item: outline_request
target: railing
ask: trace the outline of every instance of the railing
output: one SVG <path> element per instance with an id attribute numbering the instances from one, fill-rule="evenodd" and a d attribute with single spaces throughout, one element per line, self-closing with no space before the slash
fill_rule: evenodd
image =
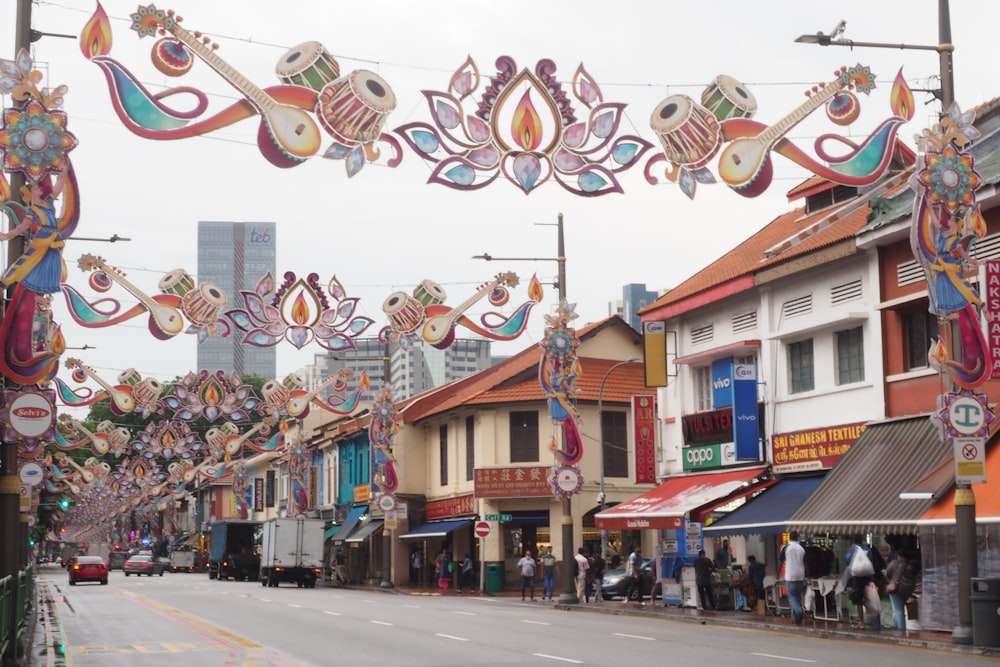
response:
<path id="1" fill-rule="evenodd" d="M 20 637 L 25 630 L 34 582 L 34 568 L 30 567 L 16 574 L 0 578 L 0 656 L 5 661 L 16 658 Z"/>

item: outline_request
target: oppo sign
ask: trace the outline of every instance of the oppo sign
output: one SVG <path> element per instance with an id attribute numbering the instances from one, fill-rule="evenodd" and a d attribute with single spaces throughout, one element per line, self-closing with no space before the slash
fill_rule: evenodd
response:
<path id="1" fill-rule="evenodd" d="M 683 470 L 689 470 L 715 468 L 736 463 L 735 447 L 733 443 L 687 447 L 683 449 Z"/>

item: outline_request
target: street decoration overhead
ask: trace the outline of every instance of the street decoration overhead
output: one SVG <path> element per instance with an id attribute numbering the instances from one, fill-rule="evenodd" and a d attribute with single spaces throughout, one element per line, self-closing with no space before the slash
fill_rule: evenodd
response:
<path id="1" fill-rule="evenodd" d="M 85 57 L 102 68 L 105 75 L 117 115 L 129 130 L 144 138 L 159 140 L 185 139 L 208 134 L 248 118 L 259 117 L 258 150 L 273 165 L 283 168 L 295 167 L 321 152 L 324 130 L 333 140 L 321 156 L 344 161 L 348 177 L 357 174 L 367 161 L 377 161 L 382 155 L 376 144 L 383 143 L 393 151 L 386 166 L 397 166 L 401 157 L 398 140 L 381 132 L 386 119 L 397 103 L 389 83 L 371 71 L 359 70 L 340 76 L 339 65 L 319 42 L 305 42 L 280 57 L 275 72 L 282 84 L 261 88 L 217 53 L 218 46 L 199 32 L 190 32 L 181 26 L 182 18 L 170 10 L 159 10 L 153 4 L 141 5 L 131 17 L 131 28 L 140 38 L 160 36 L 152 45 L 151 56 L 153 64 L 162 75 L 177 78 L 189 73 L 197 57 L 240 93 L 242 100 L 218 111 L 209 111 L 209 96 L 199 89 L 184 86 L 156 94 L 150 93 L 124 65 L 109 57 L 112 45 L 111 25 L 101 3 L 81 32 L 80 47 Z M 177 109 L 167 104 L 174 95 L 196 99 L 193 108 Z"/>
<path id="2" fill-rule="evenodd" d="M 580 492 L 584 480 L 577 465 L 583 455 L 583 443 L 579 432 L 580 414 L 575 403 L 578 390 L 575 383 L 582 371 L 576 352 L 581 343 L 571 322 L 578 317 L 574 305 L 563 301 L 555 307 L 555 314 L 545 316 L 546 326 L 543 340 L 539 343 L 543 351 L 538 367 L 539 382 L 545 394 L 552 422 L 561 431 L 562 441 L 555 434 L 551 436 L 550 447 L 557 461 L 549 481 L 554 493 L 568 498 Z"/>

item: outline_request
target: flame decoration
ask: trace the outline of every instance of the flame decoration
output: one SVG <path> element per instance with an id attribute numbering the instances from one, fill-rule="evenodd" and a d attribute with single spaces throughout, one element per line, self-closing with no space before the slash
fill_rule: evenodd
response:
<path id="1" fill-rule="evenodd" d="M 556 67 L 552 60 L 539 60 L 534 71 L 518 70 L 514 59 L 503 55 L 496 60 L 498 70 L 475 107 L 463 103 L 478 89 L 481 82 L 478 67 L 470 57 L 452 76 L 448 92 L 424 91 L 433 123 L 415 122 L 399 126 L 394 130 L 418 156 L 435 166 L 427 182 L 466 191 L 484 188 L 502 176 L 528 195 L 550 179 L 575 195 L 592 197 L 624 192 L 617 174 L 636 165 L 653 144 L 634 135 L 617 135 L 626 104 L 604 102 L 599 86 L 580 64 L 573 78 L 573 97 L 588 109 L 585 120 L 577 120 L 577 110 L 555 75 Z"/>

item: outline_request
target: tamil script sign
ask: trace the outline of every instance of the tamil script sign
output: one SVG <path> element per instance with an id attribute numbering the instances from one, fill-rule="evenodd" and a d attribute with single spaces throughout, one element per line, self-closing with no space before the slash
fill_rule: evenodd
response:
<path id="1" fill-rule="evenodd" d="M 810 470 L 819 470 L 831 468 L 850 447 L 854 441 L 865 429 L 865 423 L 849 424 L 777 434 L 773 434 L 771 440 L 773 471 L 777 473 L 783 473 Z"/>

